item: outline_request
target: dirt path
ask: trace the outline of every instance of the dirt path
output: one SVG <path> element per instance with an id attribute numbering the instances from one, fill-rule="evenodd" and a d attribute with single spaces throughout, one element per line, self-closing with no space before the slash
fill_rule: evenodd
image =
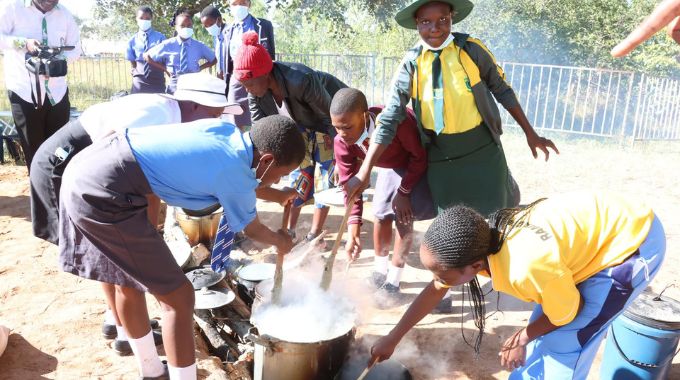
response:
<path id="1" fill-rule="evenodd" d="M 24 379 L 47 378 L 67 379 L 98 378 L 107 379 L 136 378 L 136 366 L 133 357 L 119 358 L 110 347 L 110 342 L 100 337 L 100 329 L 104 309 L 98 285 L 61 272 L 56 267 L 56 248 L 32 236 L 30 227 L 29 194 L 25 168 L 3 165 L 0 169 L 0 323 L 12 328 L 8 349 L 0 359 L 0 379 Z M 668 236 L 667 261 L 652 287 L 656 292 L 670 284 L 677 284 L 665 293 L 680 301 L 680 259 L 677 253 L 680 248 L 680 203 L 678 197 L 680 186 L 680 148 L 675 144 L 629 148 L 581 140 L 556 139 L 562 154 L 546 163 L 533 160 L 522 138 L 511 134 L 504 138 L 506 152 L 513 172 L 523 190 L 523 201 L 554 193 L 585 188 L 614 190 L 641 198 L 651 204 L 664 223 Z M 500 343 L 526 323 L 531 307 L 506 296 L 501 298 L 500 311 L 489 317 L 481 354 L 477 360 L 461 337 L 461 310 L 458 305 L 451 315 L 429 315 L 400 345 L 394 355 L 422 379 L 507 379 L 507 373 L 500 368 L 497 355 Z M 418 292 L 431 278 L 428 272 L 418 268 L 417 255 L 411 255 L 403 284 L 404 300 L 399 307 L 383 311 L 367 307 L 362 312 L 358 335 L 361 341 L 369 343 L 389 330 Z M 350 277 L 360 281 L 370 272 L 372 260 L 371 223 L 367 222 L 363 230 L 365 253 L 351 271 Z M 223 379 L 218 360 L 208 357 L 199 349 L 199 378 Z M 261 204 L 260 212 L 272 219 L 272 227 L 277 225 L 279 208 L 270 204 Z M 466 306 L 462 315 L 468 320 L 462 327 L 469 341 L 475 331 Z M 341 210 L 333 209 L 326 228 L 333 232 L 339 224 Z M 680 358 L 675 358 L 670 378 L 680 378 Z M 496 308 L 496 293 L 487 298 L 489 313 Z M 308 225 L 311 210 L 306 208 L 300 226 Z M 151 316 L 161 316 L 154 302 L 149 302 Z M 599 356 L 591 374 L 597 380 Z M 418 229 L 423 232 L 427 223 L 419 223 Z M 370 221 L 370 207 L 363 215 Z"/>

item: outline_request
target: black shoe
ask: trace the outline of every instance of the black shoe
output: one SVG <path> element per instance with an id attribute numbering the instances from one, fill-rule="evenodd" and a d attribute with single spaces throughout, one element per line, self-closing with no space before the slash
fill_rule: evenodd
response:
<path id="1" fill-rule="evenodd" d="M 105 339 L 115 339 L 117 336 L 116 324 L 108 324 L 106 322 L 102 323 L 102 334 Z M 159 328 L 159 324 L 158 320 L 152 319 L 149 321 L 152 329 L 154 330 Z"/>
<path id="2" fill-rule="evenodd" d="M 375 293 L 375 303 L 378 308 L 382 309 L 386 309 L 391 308 L 396 306 L 401 298 L 400 287 L 394 285 L 390 283 L 385 282 Z"/>
<path id="3" fill-rule="evenodd" d="M 160 376 L 150 377 L 140 377 L 140 380 L 169 380 L 169 372 L 168 368 L 167 361 L 163 360 L 162 362 L 164 366 L 164 372 Z"/>
<path id="4" fill-rule="evenodd" d="M 113 348 L 119 356 L 127 356 L 133 354 L 130 344 L 128 340 L 120 340 L 116 339 L 113 344 Z M 163 345 L 162 337 L 161 333 L 154 330 L 152 330 L 154 341 L 156 346 Z"/>
<path id="5" fill-rule="evenodd" d="M 434 309 L 433 312 L 435 314 L 451 314 L 453 311 L 452 301 L 452 297 L 450 296 L 446 296 L 446 297 L 442 299 Z"/>
<path id="6" fill-rule="evenodd" d="M 371 277 L 367 278 L 366 280 L 368 284 L 369 285 L 377 289 L 381 288 L 385 283 L 386 279 L 386 274 L 382 274 L 378 272 L 374 271 L 371 273 Z"/>

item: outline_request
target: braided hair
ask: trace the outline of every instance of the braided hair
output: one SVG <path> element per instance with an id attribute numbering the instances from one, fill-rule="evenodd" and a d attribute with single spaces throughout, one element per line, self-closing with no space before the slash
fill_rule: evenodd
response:
<path id="1" fill-rule="evenodd" d="M 169 24 L 172 28 L 174 28 L 176 24 L 176 20 L 178 16 L 182 15 L 188 17 L 189 19 L 193 19 L 193 16 L 190 10 L 186 8 L 178 8 L 173 14 Z"/>
<path id="2" fill-rule="evenodd" d="M 530 204 L 522 207 L 501 209 L 490 216 L 488 222 L 476 211 L 466 206 L 458 205 L 447 208 L 437 216 L 424 235 L 423 243 L 434 256 L 437 263 L 444 270 L 462 268 L 499 252 L 506 239 L 516 227 L 522 226 L 531 209 L 544 199 L 540 199 Z M 476 277 L 467 284 L 467 290 L 463 288 L 463 308 L 465 300 L 465 293 L 467 292 L 474 320 L 475 325 L 479 331 L 475 339 L 474 344 L 470 344 L 463 333 L 463 340 L 470 345 L 478 355 L 485 326 L 486 312 L 484 300 L 484 294 Z"/>

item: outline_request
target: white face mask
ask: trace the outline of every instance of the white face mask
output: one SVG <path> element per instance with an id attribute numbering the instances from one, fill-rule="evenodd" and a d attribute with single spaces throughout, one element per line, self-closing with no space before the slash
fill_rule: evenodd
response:
<path id="1" fill-rule="evenodd" d="M 137 19 L 137 24 L 140 30 L 145 31 L 146 31 L 151 28 L 151 20 Z"/>
<path id="2" fill-rule="evenodd" d="M 219 35 L 220 31 L 220 27 L 216 23 L 211 26 L 207 28 L 206 29 L 209 34 L 213 37 L 217 37 Z"/>
<path id="3" fill-rule="evenodd" d="M 274 161 L 272 159 L 272 161 L 266 169 L 260 178 L 257 178 L 257 171 L 259 167 L 260 163 L 258 161 L 258 165 L 254 168 L 251 168 L 251 170 L 253 174 L 256 178 L 255 179 L 258 184 L 258 185 L 262 183 L 262 179 L 266 174 L 267 172 L 271 167 Z"/>
<path id="4" fill-rule="evenodd" d="M 243 21 L 248 15 L 249 13 L 249 8 L 245 6 L 240 5 L 230 6 L 230 12 L 236 21 L 239 22 Z"/>
<path id="5" fill-rule="evenodd" d="M 192 37 L 194 32 L 192 28 L 181 28 L 178 32 L 178 36 L 183 39 L 188 39 Z"/>
<path id="6" fill-rule="evenodd" d="M 364 113 L 365 127 L 362 134 L 358 139 L 355 144 L 359 146 L 361 146 L 369 137 L 368 128 L 368 124 L 365 118 L 365 114 Z"/>

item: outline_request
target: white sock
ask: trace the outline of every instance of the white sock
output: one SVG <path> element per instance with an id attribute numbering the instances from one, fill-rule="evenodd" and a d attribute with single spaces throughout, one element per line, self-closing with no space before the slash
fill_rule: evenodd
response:
<path id="1" fill-rule="evenodd" d="M 156 377 L 162 375 L 164 372 L 164 367 L 158 355 L 151 329 L 148 334 L 138 339 L 128 338 L 132 350 L 138 363 L 141 377 Z"/>
<path id="2" fill-rule="evenodd" d="M 386 275 L 388 272 L 388 268 L 389 256 L 381 256 L 375 255 L 374 258 L 374 271 L 378 273 Z"/>
<path id="3" fill-rule="evenodd" d="M 196 365 L 195 363 L 187 367 L 180 368 L 174 367 L 168 364 L 169 376 L 171 380 L 197 380 L 197 374 Z"/>
<path id="4" fill-rule="evenodd" d="M 108 325 L 116 325 L 115 317 L 114 316 L 112 310 L 107 308 L 107 309 L 104 316 L 104 323 Z"/>
<path id="5" fill-rule="evenodd" d="M 389 266 L 389 270 L 387 274 L 386 282 L 394 286 L 399 287 L 402 274 L 404 268 L 400 268 L 391 264 Z"/>
<path id="6" fill-rule="evenodd" d="M 123 327 L 121 326 L 116 325 L 117 336 L 116 339 L 120 341 L 124 341 L 128 340 L 126 333 Z"/>

